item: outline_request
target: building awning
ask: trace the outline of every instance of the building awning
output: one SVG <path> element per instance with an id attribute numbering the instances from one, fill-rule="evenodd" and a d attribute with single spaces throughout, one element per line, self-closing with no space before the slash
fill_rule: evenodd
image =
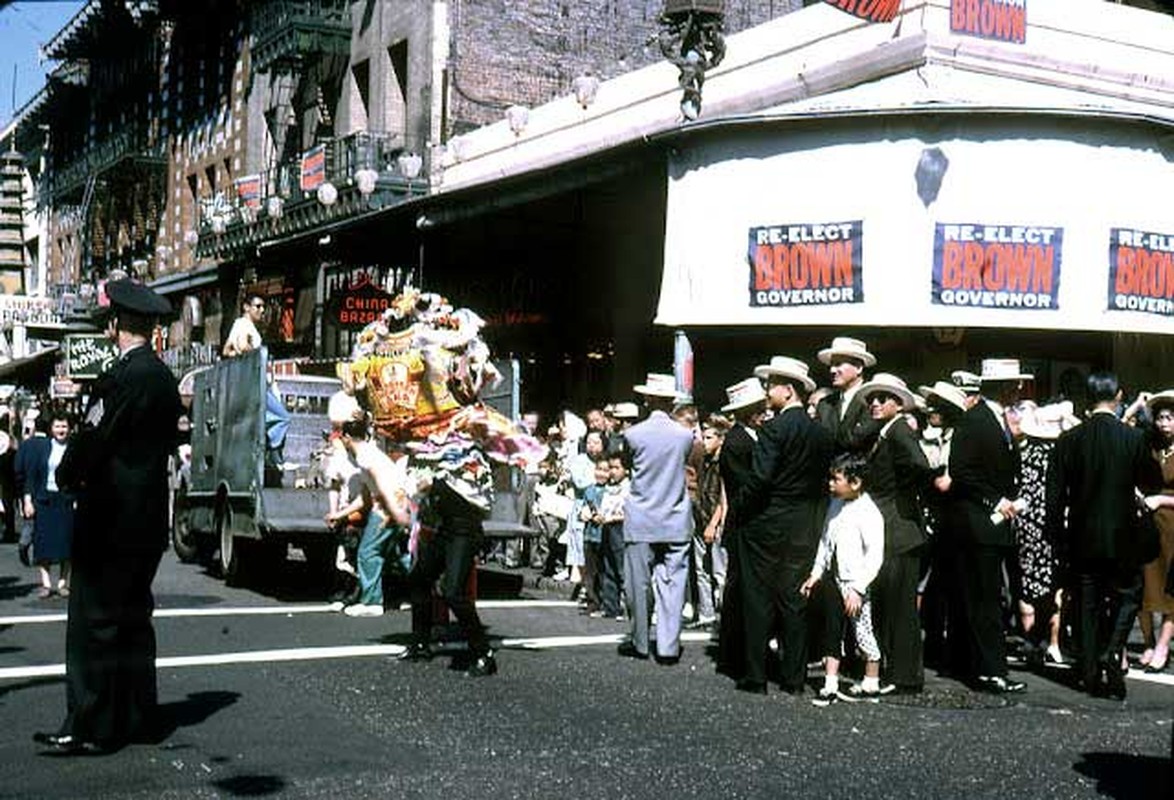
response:
<path id="1" fill-rule="evenodd" d="M 59 347 L 55 345 L 28 356 L 0 363 L 0 380 L 9 383 L 25 384 L 35 382 L 42 377 L 46 380 L 52 375 L 58 354 Z"/>
<path id="2" fill-rule="evenodd" d="M 164 276 L 151 281 L 147 285 L 159 293 L 164 295 L 184 292 L 207 285 L 215 284 L 219 277 L 219 265 L 211 264 L 177 274 Z"/>

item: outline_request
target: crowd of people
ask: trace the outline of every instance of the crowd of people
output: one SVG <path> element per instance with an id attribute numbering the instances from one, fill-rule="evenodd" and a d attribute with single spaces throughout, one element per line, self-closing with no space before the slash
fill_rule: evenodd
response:
<path id="1" fill-rule="evenodd" d="M 769 679 L 791 694 L 805 693 L 809 660 L 822 659 L 826 674 L 813 703 L 876 701 L 888 693 L 921 693 L 927 666 L 993 694 L 1018 693 L 1027 687 L 1009 671 L 1008 664 L 1073 666 L 1074 686 L 1097 696 L 1124 699 L 1128 637 L 1138 619 L 1145 644 L 1135 666 L 1154 672 L 1167 668 L 1174 623 L 1174 389 L 1140 393 L 1128 404 L 1114 375 L 1098 371 L 1087 378 L 1087 396 L 1037 403 L 1026 396 L 1032 379 L 1015 359 L 985 359 L 978 374 L 962 370 L 915 388 L 895 374 L 872 371 L 878 361 L 861 340 L 838 336 L 816 355 L 831 381 L 821 389 L 806 361 L 778 355 L 726 390 L 728 403 L 705 415 L 677 390 L 672 376 L 653 374 L 634 389 L 649 411 L 643 422 L 635 403 L 616 403 L 578 415 L 566 410 L 543 432 L 533 414 L 523 421 L 550 444 L 550 457 L 530 471 L 531 521 L 541 534 L 489 554 L 512 566 L 528 563 L 554 578 L 571 581 L 584 614 L 628 621 L 630 632 L 619 655 L 671 664 L 679 660 L 681 625 L 715 629 L 718 667 L 742 692 L 767 693 Z"/>

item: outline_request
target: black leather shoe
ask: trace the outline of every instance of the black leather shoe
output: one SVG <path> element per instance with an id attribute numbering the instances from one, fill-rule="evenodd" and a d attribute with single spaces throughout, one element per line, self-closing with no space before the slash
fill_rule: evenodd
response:
<path id="1" fill-rule="evenodd" d="M 657 655 L 655 658 L 656 663 L 661 666 L 673 666 L 679 663 L 681 655 L 679 654 L 674 656 L 663 656 Z"/>
<path id="2" fill-rule="evenodd" d="M 617 654 L 622 657 L 633 658 L 639 660 L 647 660 L 650 656 L 646 653 L 640 653 L 631 642 L 622 642 L 617 648 Z"/>
<path id="3" fill-rule="evenodd" d="M 1026 684 L 1022 682 L 1013 680 L 1003 676 L 979 676 L 977 679 L 977 688 L 982 691 L 994 694 L 1004 694 L 1019 693 L 1026 690 Z"/>
<path id="4" fill-rule="evenodd" d="M 18 548 L 18 557 L 21 564 L 26 567 L 31 567 L 31 562 L 29 557 L 30 545 L 28 544 L 20 544 Z"/>
<path id="5" fill-rule="evenodd" d="M 33 735 L 33 741 L 49 748 L 53 751 L 65 755 L 74 755 L 97 754 L 108 752 L 109 748 L 104 747 L 96 743 L 82 740 L 70 734 L 65 734 L 38 732 Z"/>
<path id="6" fill-rule="evenodd" d="M 736 690 L 752 694 L 765 695 L 769 692 L 765 683 L 746 679 L 738 680 L 735 686 Z"/>
<path id="7" fill-rule="evenodd" d="M 413 643 L 397 656 L 397 660 L 408 662 L 419 662 L 430 661 L 433 657 L 433 652 L 428 644 L 420 643 Z"/>
<path id="8" fill-rule="evenodd" d="M 497 672 L 497 664 L 493 652 L 491 651 L 477 657 L 470 665 L 465 674 L 472 677 L 484 677 L 492 675 Z"/>

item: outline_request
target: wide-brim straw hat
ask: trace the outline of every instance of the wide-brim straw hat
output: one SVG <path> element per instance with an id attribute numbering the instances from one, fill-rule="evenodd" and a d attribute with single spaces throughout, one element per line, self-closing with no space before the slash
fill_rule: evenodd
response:
<path id="1" fill-rule="evenodd" d="M 866 345 L 860 340 L 848 337 L 834 337 L 830 346 L 819 351 L 817 355 L 819 361 L 824 364 L 830 364 L 834 355 L 847 356 L 862 361 L 865 367 L 874 366 L 877 362 L 876 357 L 868 351 Z"/>
<path id="2" fill-rule="evenodd" d="M 784 356 L 773 356 L 768 364 L 755 367 L 754 375 L 760 379 L 767 379 L 771 377 L 782 377 L 791 379 L 803 385 L 807 392 L 813 391 L 816 386 L 815 381 L 810 378 L 808 365 L 799 360 Z"/>
<path id="3" fill-rule="evenodd" d="M 645 383 L 634 386 L 633 389 L 636 393 L 648 396 L 667 398 L 674 400 L 682 400 L 687 396 L 676 388 L 676 377 L 670 374 L 648 373 Z"/>
<path id="4" fill-rule="evenodd" d="M 1147 409 L 1152 416 L 1156 407 L 1161 406 L 1174 408 L 1174 389 L 1168 389 L 1152 394 L 1146 402 Z"/>
<path id="5" fill-rule="evenodd" d="M 1032 380 L 1034 376 L 1021 370 L 1019 359 L 1003 358 L 983 359 L 981 367 L 980 382 L 1015 381 Z"/>
<path id="6" fill-rule="evenodd" d="M 726 388 L 728 403 L 719 409 L 723 412 L 732 412 L 767 402 L 767 397 L 759 379 L 753 377 L 746 379 Z"/>
<path id="7" fill-rule="evenodd" d="M 860 387 L 858 394 L 862 401 L 867 405 L 871 396 L 878 393 L 886 393 L 898 397 L 902 403 L 903 410 L 910 411 L 916 406 L 914 396 L 903 379 L 888 373 L 878 373 Z"/>
<path id="8" fill-rule="evenodd" d="M 928 401 L 934 398 L 944 401 L 960 411 L 966 411 L 966 395 L 964 391 L 954 384 L 939 380 L 932 385 L 923 385 L 919 387 L 919 394 Z"/>

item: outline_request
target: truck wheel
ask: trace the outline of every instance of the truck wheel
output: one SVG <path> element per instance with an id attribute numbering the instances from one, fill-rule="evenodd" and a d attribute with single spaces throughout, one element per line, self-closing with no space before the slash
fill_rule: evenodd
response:
<path id="1" fill-rule="evenodd" d="M 246 543 L 233 534 L 231 523 L 231 512 L 226 507 L 217 517 L 217 530 L 220 547 L 219 562 L 222 576 L 228 586 L 241 586 L 245 571 L 244 567 Z"/>
<path id="2" fill-rule="evenodd" d="M 172 498 L 172 523 L 171 536 L 173 548 L 177 556 L 182 563 L 193 563 L 199 559 L 200 551 L 198 540 L 191 530 L 186 496 L 188 487 L 182 482 Z"/>

